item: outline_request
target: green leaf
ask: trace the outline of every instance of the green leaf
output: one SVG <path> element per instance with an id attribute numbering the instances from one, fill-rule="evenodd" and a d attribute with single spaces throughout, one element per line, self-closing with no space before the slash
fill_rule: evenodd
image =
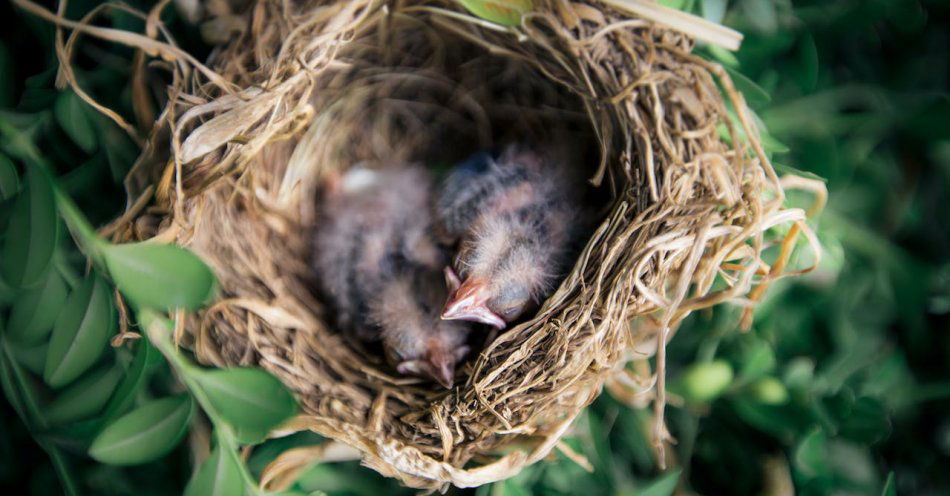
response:
<path id="1" fill-rule="evenodd" d="M 37 433 L 37 438 L 50 442 L 70 451 L 85 456 L 92 441 L 102 428 L 103 423 L 100 417 L 93 418 L 58 426 Z"/>
<path id="2" fill-rule="evenodd" d="M 270 430 L 289 418 L 296 412 L 296 404 L 290 391 L 275 377 L 260 369 L 246 368 L 234 368 L 204 372 L 197 376 L 198 382 L 206 394 L 213 408 L 221 418 L 235 429 L 241 442 L 248 443 L 260 442 Z"/>
<path id="3" fill-rule="evenodd" d="M 764 127 L 760 126 L 759 130 L 760 132 L 760 137 L 763 148 L 767 153 L 787 153 L 791 150 L 789 147 L 777 139 L 767 131 Z"/>
<path id="4" fill-rule="evenodd" d="M 892 471 L 888 473 L 886 481 L 882 490 L 882 496 L 897 496 L 894 476 L 894 472 Z"/>
<path id="5" fill-rule="evenodd" d="M 674 9 L 685 11 L 690 11 L 692 4 L 692 0 L 658 0 L 658 3 Z"/>
<path id="6" fill-rule="evenodd" d="M 492 494 L 496 494 L 502 496 L 531 496 L 531 492 L 522 485 L 518 483 L 518 481 L 510 479 L 509 479 L 494 483 Z"/>
<path id="7" fill-rule="evenodd" d="M 759 107 L 768 104 L 771 100 L 769 93 L 762 88 L 756 83 L 746 76 L 730 66 L 726 65 L 724 67 L 729 74 L 734 84 L 735 88 L 743 94 L 751 107 Z"/>
<path id="8" fill-rule="evenodd" d="M 795 466 L 801 473 L 807 477 L 812 477 L 824 474 L 828 471 L 828 462 L 826 454 L 826 449 L 827 439 L 823 432 L 819 430 L 815 430 L 803 439 L 796 448 L 794 454 L 794 462 Z"/>
<path id="9" fill-rule="evenodd" d="M 751 346 L 744 354 L 740 376 L 745 380 L 754 380 L 764 376 L 774 369 L 776 362 L 773 350 L 769 343 L 760 339 L 751 340 Z"/>
<path id="10" fill-rule="evenodd" d="M 760 140 L 764 150 L 767 153 L 786 153 L 790 151 L 789 147 L 772 136 L 768 131 L 763 122 L 755 113 L 752 109 L 747 109 L 752 118 L 755 129 L 759 134 Z M 738 138 L 743 142 L 748 142 L 748 138 L 744 130 L 739 121 L 738 117 L 732 108 L 728 108 L 728 117 L 733 124 Z M 727 129 L 725 123 L 720 123 L 716 128 L 721 139 L 728 143 L 732 144 L 732 138 Z"/>
<path id="11" fill-rule="evenodd" d="M 12 198 L 19 191 L 19 178 L 14 164 L 9 158 L 0 153 L 0 202 Z"/>
<path id="12" fill-rule="evenodd" d="M 721 63 L 729 67 L 737 67 L 741 64 L 734 53 L 717 45 L 709 45 L 705 47 L 712 59 Z"/>
<path id="13" fill-rule="evenodd" d="M 682 469 L 674 469 L 660 476 L 652 482 L 635 493 L 638 496 L 668 496 L 673 494 L 679 479 Z"/>
<path id="14" fill-rule="evenodd" d="M 180 395 L 151 401 L 121 417 L 107 427 L 95 439 L 89 449 L 89 455 L 100 462 L 115 465 L 131 465 L 144 463 L 165 455 L 175 447 L 185 434 L 193 411 L 193 402 L 188 395 Z"/>
<path id="15" fill-rule="evenodd" d="M 164 310 L 198 308 L 211 297 L 215 284 L 215 278 L 210 269 L 194 254 L 178 246 L 153 243 L 133 243 L 135 244 L 110 245 L 104 248 L 103 253 L 109 272 L 117 287 L 136 305 Z"/>
<path id="16" fill-rule="evenodd" d="M 803 90 L 808 93 L 812 92 L 816 89 L 818 81 L 819 66 L 818 51 L 814 39 L 811 34 L 806 32 L 801 38 L 801 43 L 799 49 L 801 64 L 801 70 L 797 72 Z"/>
<path id="17" fill-rule="evenodd" d="M 115 389 L 121 377 L 121 370 L 113 366 L 108 366 L 94 371 L 81 378 L 58 395 L 44 410 L 44 416 L 50 425 L 59 425 L 90 417 L 101 411 Z"/>
<path id="18" fill-rule="evenodd" d="M 97 146 L 96 127 L 88 112 L 87 104 L 80 99 L 73 91 L 67 91 L 60 94 L 55 104 L 54 111 L 56 120 L 70 138 L 82 149 L 88 153 L 94 152 Z"/>
<path id="19" fill-rule="evenodd" d="M 725 391 L 733 381 L 733 370 L 730 364 L 722 360 L 717 360 L 711 362 L 699 363 L 687 369 L 681 377 L 679 382 L 685 397 L 690 400 L 700 402 L 712 401 Z"/>
<path id="20" fill-rule="evenodd" d="M 840 434 L 844 437 L 862 443 L 871 444 L 884 438 L 891 432 L 891 423 L 884 405 L 878 400 L 868 397 L 863 397 L 857 399 L 851 407 L 849 413 L 840 423 Z"/>
<path id="21" fill-rule="evenodd" d="M 803 390 L 808 390 L 813 386 L 815 364 L 813 360 L 807 357 L 798 357 L 791 360 L 786 364 L 783 376 L 783 380 L 789 388 Z"/>
<path id="22" fill-rule="evenodd" d="M 133 404 L 136 394 L 143 385 L 148 374 L 146 373 L 150 359 L 159 354 L 147 339 L 142 339 L 138 341 L 135 355 L 114 394 L 110 399 L 103 412 L 102 418 L 107 422 L 122 414 Z"/>
<path id="23" fill-rule="evenodd" d="M 774 377 L 762 377 L 750 385 L 749 390 L 751 397 L 758 402 L 770 405 L 780 405 L 786 403 L 789 398 L 788 392 L 783 383 Z"/>
<path id="24" fill-rule="evenodd" d="M 774 33 L 778 27 L 778 21 L 774 3 L 774 0 L 743 0 L 742 5 L 747 19 L 756 29 L 764 33 L 769 34 Z"/>
<path id="25" fill-rule="evenodd" d="M 15 200 L 5 236 L 5 243 L 0 254 L 0 273 L 5 281 L 13 287 L 24 288 L 36 285 L 49 267 L 57 240 L 58 222 L 52 188 L 48 178 L 37 166 L 27 167 L 26 182 L 26 190 Z"/>
<path id="26" fill-rule="evenodd" d="M 472 13 L 482 18 L 502 25 L 511 26 L 520 25 L 522 15 L 532 10 L 532 0 L 458 0 L 464 7 Z"/>
<path id="27" fill-rule="evenodd" d="M 37 345 L 26 345 L 15 343 L 8 343 L 12 354 L 15 360 L 26 368 L 30 372 L 39 376 L 42 376 L 45 365 L 45 361 L 49 346 L 49 342 L 43 342 Z"/>
<path id="28" fill-rule="evenodd" d="M 729 0 L 702 0 L 702 13 L 703 17 L 715 23 L 722 23 L 726 13 L 727 1 Z"/>
<path id="29" fill-rule="evenodd" d="M 773 162 L 772 165 L 776 172 L 782 174 L 790 174 L 827 183 L 828 179 L 814 173 L 795 168 L 787 165 Z"/>
<path id="30" fill-rule="evenodd" d="M 752 401 L 743 395 L 730 402 L 737 416 L 751 426 L 780 438 L 789 438 L 802 430 L 807 428 L 812 424 L 806 412 L 787 404 L 781 406 L 765 404 L 758 401 Z"/>
<path id="31" fill-rule="evenodd" d="M 19 390 L 16 385 L 13 376 L 14 372 L 11 367 L 15 366 L 7 360 L 4 356 L 0 356 L 0 386 L 2 386 L 4 395 L 7 401 L 14 409 L 22 421 L 27 422 L 28 418 L 25 406 Z M 0 331 L 2 331 L 2 318 L 0 318 Z"/>
<path id="32" fill-rule="evenodd" d="M 244 485 L 241 473 L 241 468 L 238 464 L 234 454 L 227 453 L 219 444 L 204 462 L 185 488 L 184 496 L 236 496 L 244 494 Z"/>
<path id="33" fill-rule="evenodd" d="M 5 307 L 11 305 L 18 293 L 19 292 L 10 287 L 3 280 L 0 276 L 0 307 Z M 0 215 L 4 214 L 0 210 Z M 1 218 L 0 222 L 2 222 Z"/>
<path id="34" fill-rule="evenodd" d="M 65 304 L 68 293 L 68 289 L 64 280 L 57 270 L 51 268 L 46 273 L 44 278 L 38 287 L 26 290 L 19 294 L 12 306 L 8 327 L 10 337 L 17 342 L 26 343 L 35 343 L 44 339 L 52 329 L 59 314 Z"/>
<path id="35" fill-rule="evenodd" d="M 69 383 L 91 367 L 101 355 L 114 331 L 116 320 L 110 289 L 102 278 L 94 273 L 85 279 L 69 297 L 66 304 L 55 323 L 46 362 L 44 378 L 51 387 L 60 387 Z"/>

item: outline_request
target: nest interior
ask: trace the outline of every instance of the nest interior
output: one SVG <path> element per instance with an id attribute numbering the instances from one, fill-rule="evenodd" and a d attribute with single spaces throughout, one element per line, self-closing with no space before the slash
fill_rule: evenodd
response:
<path id="1" fill-rule="evenodd" d="M 474 486 L 508 477 L 550 453 L 577 414 L 599 394 L 608 375 L 626 361 L 636 340 L 655 339 L 662 344 L 688 312 L 748 294 L 761 256 L 764 229 L 797 216 L 781 215 L 782 189 L 745 115 L 743 102 L 721 69 L 690 53 L 694 43 L 689 37 L 597 2 L 537 1 L 520 26 L 505 29 L 468 15 L 455 2 L 354 0 L 334 2 L 258 2 L 224 17 L 240 31 L 215 50 L 206 66 L 177 67 L 168 102 L 146 153 L 129 178 L 130 204 L 132 223 L 115 237 L 174 241 L 196 250 L 214 268 L 222 291 L 208 309 L 182 319 L 175 338 L 213 366 L 260 365 L 294 389 L 303 412 L 287 429 L 309 429 L 357 448 L 365 465 L 414 487 Z M 569 274 L 533 318 L 499 335 L 463 366 L 465 380 L 449 392 L 393 373 L 381 360 L 331 328 L 328 311 L 313 294 L 310 254 L 317 191 L 325 173 L 361 162 L 446 164 L 493 144 L 524 140 L 553 143 L 571 152 L 609 208 Z M 654 331 L 633 335 L 628 322 L 646 316 Z M 169 161 L 155 161 L 156 152 L 170 139 L 172 151 Z M 738 125 L 728 118 L 727 103 L 738 112 Z M 717 276 L 725 282 L 723 289 L 711 290 Z"/>

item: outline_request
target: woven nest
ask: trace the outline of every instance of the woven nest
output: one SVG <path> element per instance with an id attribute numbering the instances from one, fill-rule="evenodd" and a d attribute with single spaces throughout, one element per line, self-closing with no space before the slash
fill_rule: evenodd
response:
<path id="1" fill-rule="evenodd" d="M 452 1 L 401 1 L 275 2 L 262 0 L 237 13 L 222 13 L 205 28 L 233 34 L 202 65 L 166 43 L 148 50 L 162 53 L 172 74 L 169 99 L 128 182 L 129 210 L 110 230 L 114 240 L 153 239 L 191 247 L 211 265 L 220 282 L 219 298 L 205 310 L 180 318 L 175 338 L 212 366 L 260 365 L 294 389 L 303 413 L 281 432 L 308 429 L 357 449 L 364 464 L 415 488 L 470 487 L 509 477 L 549 454 L 583 408 L 596 398 L 606 384 L 621 397 L 639 383 L 638 398 L 655 399 L 658 415 L 655 443 L 663 444 L 663 345 L 687 313 L 728 300 L 751 306 L 769 282 L 782 275 L 788 235 L 778 262 L 766 266 L 760 255 L 770 242 L 764 231 L 781 223 L 801 227 L 802 210 L 783 210 L 783 186 L 764 154 L 744 103 L 721 68 L 690 53 L 696 41 L 689 36 L 616 7 L 641 3 L 538 1 L 519 26 L 505 28 L 471 16 Z M 569 274 L 533 317 L 496 337 L 463 364 L 460 384 L 450 391 L 396 374 L 377 357 L 332 329 L 329 311 L 314 295 L 310 262 L 318 187 L 327 173 L 362 161 L 450 163 L 477 149 L 519 140 L 567 142 L 585 158 L 576 163 L 606 204 L 602 218 Z M 299 451 L 279 460 L 264 482 L 278 488 L 311 457 Z M 657 364 L 639 381 L 624 363 L 645 358 L 652 342 Z"/>

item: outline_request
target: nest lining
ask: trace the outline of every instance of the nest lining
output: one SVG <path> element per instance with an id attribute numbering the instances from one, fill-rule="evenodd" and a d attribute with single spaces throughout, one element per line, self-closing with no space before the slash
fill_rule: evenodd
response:
<path id="1" fill-rule="evenodd" d="M 310 429 L 359 449 L 365 464 L 412 487 L 474 486 L 508 477 L 550 453 L 579 412 L 598 395 L 606 379 L 631 358 L 631 348 L 647 339 L 663 344 L 689 312 L 727 300 L 753 302 L 758 296 L 746 294 L 785 274 L 763 269 L 764 230 L 781 223 L 802 223 L 803 211 L 782 209 L 783 189 L 760 145 L 741 100 L 722 69 L 691 54 L 691 38 L 594 2 L 539 1 L 516 29 L 503 28 L 472 18 L 447 1 L 256 2 L 245 13 L 218 13 L 241 33 L 215 50 L 207 66 L 175 60 L 168 102 L 127 182 L 131 202 L 125 215 L 105 230 L 117 241 L 149 239 L 182 244 L 196 250 L 214 269 L 222 289 L 219 300 L 197 315 L 181 315 L 175 337 L 203 362 L 214 366 L 261 365 L 294 389 L 304 413 L 285 429 Z M 394 375 L 380 360 L 329 328 L 326 310 L 312 294 L 309 227 L 316 217 L 314 196 L 323 174 L 361 161 L 450 163 L 476 148 L 526 138 L 568 143 L 584 157 L 578 164 L 609 201 L 609 209 L 571 271 L 535 317 L 498 336 L 464 366 L 465 383 L 446 393 L 418 380 Z M 656 444 L 661 447 L 667 436 L 662 426 L 664 346 L 658 345 Z M 730 121 L 714 75 L 738 111 L 740 130 Z M 632 333 L 627 322 L 645 316 L 652 330 Z M 300 468 L 306 461 L 278 464 L 285 472 Z M 717 276 L 726 282 L 726 290 L 710 291 Z M 270 482 L 290 478 L 264 474 Z M 723 125 L 730 139 L 719 137 Z"/>

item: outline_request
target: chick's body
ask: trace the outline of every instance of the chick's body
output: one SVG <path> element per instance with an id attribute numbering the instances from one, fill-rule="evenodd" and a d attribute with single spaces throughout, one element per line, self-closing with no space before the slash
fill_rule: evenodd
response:
<path id="1" fill-rule="evenodd" d="M 459 251 L 451 267 L 445 270 L 451 294 L 443 309 L 442 318 L 476 321 L 503 328 L 548 295 L 568 267 L 570 249 L 578 234 L 583 215 L 577 183 L 565 163 L 520 146 L 509 146 L 497 160 L 483 151 L 455 168 L 443 183 L 437 205 L 441 234 L 446 239 L 459 241 Z"/>
<path id="2" fill-rule="evenodd" d="M 440 272 L 447 258 L 432 238 L 432 218 L 430 212 L 431 179 L 421 167 L 409 166 L 374 170 L 357 167 L 330 183 L 326 189 L 322 206 L 323 217 L 315 238 L 315 263 L 322 291 L 335 312 L 338 325 L 367 341 L 381 340 L 387 357 L 400 373 L 429 377 L 450 388 L 456 363 L 468 351 L 465 342 L 469 327 L 463 323 L 442 321 L 438 316 L 447 292 Z"/>

